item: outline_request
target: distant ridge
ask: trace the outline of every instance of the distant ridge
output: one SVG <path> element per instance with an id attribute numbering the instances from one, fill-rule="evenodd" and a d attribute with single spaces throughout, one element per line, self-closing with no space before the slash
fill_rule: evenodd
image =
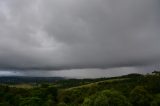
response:
<path id="1" fill-rule="evenodd" d="M 38 77 L 24 76 L 0 76 L 0 83 L 7 83 L 11 84 L 26 83 L 38 83 L 42 82 L 40 83 L 45 82 L 43 83 L 49 82 L 49 83 L 57 81 L 67 79 L 64 77 Z"/>

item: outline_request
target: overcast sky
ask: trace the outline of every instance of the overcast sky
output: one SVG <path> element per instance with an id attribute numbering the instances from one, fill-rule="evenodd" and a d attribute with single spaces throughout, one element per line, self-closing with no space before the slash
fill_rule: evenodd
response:
<path id="1" fill-rule="evenodd" d="M 154 64 L 158 64 L 160 61 L 160 0 L 0 0 L 0 71 L 1 69 L 0 75 L 30 75 L 50 76 L 48 75 L 56 76 L 56 75 L 76 77 L 79 75 L 86 77 L 98 77 L 110 75 L 116 75 L 134 72 L 148 72 L 146 68 L 144 68 Z"/>

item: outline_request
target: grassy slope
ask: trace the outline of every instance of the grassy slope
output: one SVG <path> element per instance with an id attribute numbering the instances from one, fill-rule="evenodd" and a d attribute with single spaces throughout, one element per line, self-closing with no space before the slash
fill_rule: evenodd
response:
<path id="1" fill-rule="evenodd" d="M 102 81 L 99 81 L 87 84 L 79 86 L 69 88 L 65 89 L 66 91 L 71 90 L 82 88 L 88 88 L 86 87 L 96 86 L 100 84 L 101 83 L 111 83 L 115 81 L 121 81 L 129 79 L 130 78 L 117 78 L 119 79 L 115 78 L 117 79 L 110 79 Z"/>

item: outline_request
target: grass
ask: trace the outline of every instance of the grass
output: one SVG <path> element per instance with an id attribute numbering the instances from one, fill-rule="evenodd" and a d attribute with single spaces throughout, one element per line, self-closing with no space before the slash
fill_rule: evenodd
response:
<path id="1" fill-rule="evenodd" d="M 73 87 L 72 87 L 64 90 L 71 90 L 85 87 L 95 86 L 100 83 L 107 82 L 107 83 L 111 83 L 115 81 L 120 81 L 129 79 L 131 78 L 117 78 L 119 79 L 115 78 L 117 79 L 110 79 L 102 81 L 100 81 L 92 83 L 79 86 Z"/>
<path id="2" fill-rule="evenodd" d="M 30 89 L 34 87 L 33 85 L 29 84 L 17 84 L 15 85 L 9 85 L 9 87 L 13 87 L 20 88 Z"/>

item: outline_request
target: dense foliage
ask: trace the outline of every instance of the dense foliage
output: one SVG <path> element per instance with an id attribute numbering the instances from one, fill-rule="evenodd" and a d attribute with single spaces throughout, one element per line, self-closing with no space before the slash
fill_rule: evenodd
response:
<path id="1" fill-rule="evenodd" d="M 127 100 L 125 96 L 121 95 L 119 92 L 111 90 L 105 90 L 103 91 L 98 93 L 87 98 L 86 97 L 83 103 L 83 106 L 131 106 L 131 105 L 128 100 Z"/>
<path id="2" fill-rule="evenodd" d="M 37 84 L 37 86 L 34 86 L 30 88 L 25 87 L 21 88 L 14 86 L 9 85 L 11 84 L 1 84 L 0 87 L 0 106 L 160 106 L 160 74 L 154 73 L 150 75 L 148 75 L 132 74 L 124 76 L 112 78 L 92 79 L 81 80 L 75 79 L 62 80 L 52 83 Z"/>

